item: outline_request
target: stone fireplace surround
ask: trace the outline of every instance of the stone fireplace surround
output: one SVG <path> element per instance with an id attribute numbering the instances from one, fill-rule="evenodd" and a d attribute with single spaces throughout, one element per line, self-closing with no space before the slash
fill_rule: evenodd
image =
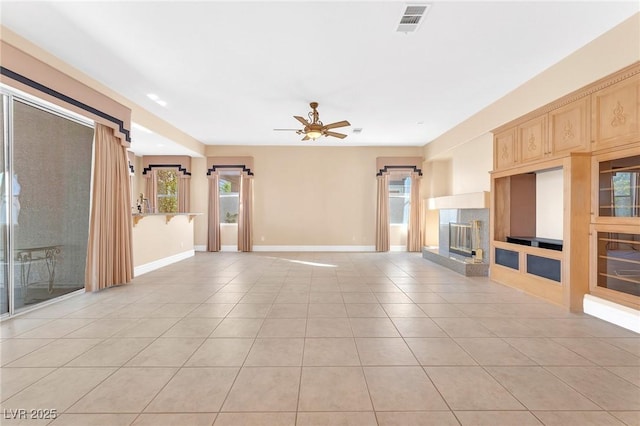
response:
<path id="1" fill-rule="evenodd" d="M 450 209 L 439 209 L 439 244 L 438 248 L 423 248 L 423 258 L 427 259 L 453 270 L 466 276 L 488 276 L 489 258 L 490 254 L 489 247 L 489 208 L 450 208 Z M 449 223 L 469 223 L 473 220 L 480 220 L 480 247 L 483 251 L 483 259 L 482 263 L 472 263 L 471 258 L 449 252 Z"/>

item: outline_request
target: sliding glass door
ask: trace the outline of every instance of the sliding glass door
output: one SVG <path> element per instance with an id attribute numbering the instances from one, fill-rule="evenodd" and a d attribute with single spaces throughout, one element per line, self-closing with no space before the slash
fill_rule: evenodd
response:
<path id="1" fill-rule="evenodd" d="M 7 115 L 8 111 L 7 105 L 8 99 L 5 95 L 1 95 L 0 110 L 0 138 L 2 138 L 2 149 L 0 149 L 0 172 L 3 176 L 0 179 L 0 192 L 2 201 L 0 207 L 0 308 L 0 316 L 5 315 L 9 313 L 9 304 L 10 296 L 9 291 L 10 287 L 9 278 L 9 262 L 10 256 L 8 256 L 9 251 L 8 244 L 8 222 L 9 193 L 8 182 L 5 182 L 5 173 L 9 165 L 6 160 L 8 152 L 8 128 L 5 124 L 8 119 Z"/>
<path id="2" fill-rule="evenodd" d="M 2 263 L 2 313 L 18 311 L 83 288 L 88 234 L 93 134 L 92 123 L 32 100 L 10 94 L 4 105 L 9 111 L 3 115 L 3 127 L 9 130 L 3 139 L 3 156 L 10 160 L 3 162 L 3 196 Z"/>

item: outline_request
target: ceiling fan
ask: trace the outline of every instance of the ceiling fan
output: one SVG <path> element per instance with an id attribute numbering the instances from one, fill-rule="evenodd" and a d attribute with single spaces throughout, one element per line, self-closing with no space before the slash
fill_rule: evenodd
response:
<path id="1" fill-rule="evenodd" d="M 301 140 L 314 140 L 322 136 L 326 137 L 330 136 L 342 139 L 346 137 L 346 134 L 330 131 L 332 129 L 343 127 L 350 126 L 349 122 L 345 120 L 325 125 L 319 119 L 319 114 L 317 110 L 318 104 L 317 102 L 311 102 L 310 105 L 312 111 L 308 113 L 308 120 L 300 116 L 294 116 L 294 118 L 304 125 L 304 129 L 273 129 L 276 130 L 295 130 L 297 134 L 306 136 Z"/>

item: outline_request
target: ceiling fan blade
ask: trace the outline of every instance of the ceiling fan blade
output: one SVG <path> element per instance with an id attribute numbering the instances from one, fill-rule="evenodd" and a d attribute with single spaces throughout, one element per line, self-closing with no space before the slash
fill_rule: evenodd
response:
<path id="1" fill-rule="evenodd" d="M 350 124 L 348 121 L 344 120 L 342 121 L 333 123 L 323 126 L 327 129 L 337 128 L 341 127 L 350 126 Z"/>
<path id="2" fill-rule="evenodd" d="M 342 139 L 343 139 L 348 135 L 344 134 L 335 132 L 328 131 L 324 133 L 326 136 L 330 136 Z"/>
<path id="3" fill-rule="evenodd" d="M 302 117 L 298 116 L 294 116 L 295 119 L 299 121 L 299 122 L 305 126 L 308 126 L 309 124 L 309 122 Z"/>
<path id="4" fill-rule="evenodd" d="M 306 136 L 301 140 L 304 141 L 312 139 L 308 137 L 310 136 L 308 136 L 304 135 Z"/>

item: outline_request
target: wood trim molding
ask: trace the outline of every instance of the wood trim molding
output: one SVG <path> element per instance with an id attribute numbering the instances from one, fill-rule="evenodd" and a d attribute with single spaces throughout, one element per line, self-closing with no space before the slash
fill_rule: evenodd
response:
<path id="1" fill-rule="evenodd" d="M 638 61 L 618 71 L 581 88 L 566 95 L 556 100 L 515 119 L 492 130 L 493 134 L 499 133 L 521 124 L 536 117 L 550 112 L 585 97 L 589 96 L 594 93 L 628 78 L 632 77 L 640 73 L 640 61 Z"/>

